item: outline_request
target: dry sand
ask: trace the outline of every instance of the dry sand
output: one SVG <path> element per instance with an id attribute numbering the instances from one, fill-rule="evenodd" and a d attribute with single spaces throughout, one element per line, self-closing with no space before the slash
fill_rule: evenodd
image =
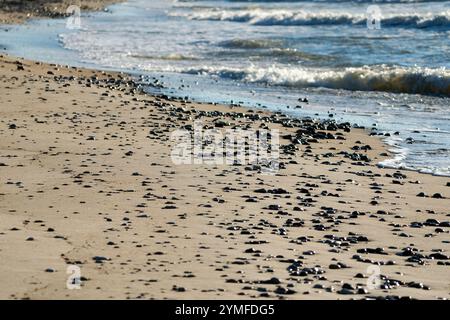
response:
<path id="1" fill-rule="evenodd" d="M 123 75 L 41 64 L 4 56 L 0 60 L 0 298 L 5 299 L 167 299 L 220 299 L 269 298 L 308 299 L 360 299 L 368 297 L 450 298 L 449 253 L 449 179 L 411 172 L 376 168 L 376 164 L 386 151 L 381 141 L 360 129 L 340 133 L 346 140 L 324 139 L 307 146 L 298 144 L 294 155 L 282 154 L 281 159 L 287 166 L 276 175 L 263 175 L 244 166 L 173 165 L 170 155 L 173 144 L 169 138 L 171 132 L 193 122 L 195 117 L 212 126 L 215 119 L 222 119 L 243 129 L 247 125 L 257 129 L 266 119 L 268 127 L 281 129 L 282 134 L 291 134 L 298 130 L 275 122 L 287 123 L 282 116 L 236 107 L 166 100 L 139 93 Z M 81 267 L 82 289 L 69 290 L 66 286 L 68 265 Z M 359 151 L 373 160 L 362 164 L 345 157 L 340 151 L 352 153 L 355 146 L 371 145 L 372 150 Z M 382 288 L 367 289 L 368 266 L 380 265 Z M 201 113 L 201 109 L 223 113 Z M 439 192 L 444 199 L 430 197 Z M 281 139 L 282 145 L 290 145 L 289 140 Z M 256 193 L 257 189 L 265 189 L 267 193 Z M 417 197 L 423 191 L 428 197 Z"/>
<path id="2" fill-rule="evenodd" d="M 12 24 L 21 23 L 30 18 L 50 18 L 66 16 L 66 11 L 69 6 L 76 5 L 80 7 L 81 11 L 94 11 L 103 10 L 105 6 L 115 3 L 122 2 L 119 0 L 0 0 L 0 24 Z"/>

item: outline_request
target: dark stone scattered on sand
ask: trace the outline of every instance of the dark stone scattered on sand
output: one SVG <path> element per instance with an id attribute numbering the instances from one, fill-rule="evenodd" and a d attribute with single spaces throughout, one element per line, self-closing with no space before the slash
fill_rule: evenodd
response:
<path id="1" fill-rule="evenodd" d="M 282 295 L 288 295 L 295 294 L 296 292 L 296 291 L 289 288 L 280 287 L 276 287 L 278 288 L 274 291 L 274 293 Z"/>
<path id="2" fill-rule="evenodd" d="M 102 256 L 95 256 L 91 259 L 93 259 L 95 263 L 99 263 L 100 264 L 106 261 L 111 260 L 107 258 Z"/>
<path id="3" fill-rule="evenodd" d="M 417 194 L 417 197 L 427 197 L 427 195 L 423 192 L 421 192 Z"/>
<path id="4" fill-rule="evenodd" d="M 441 253 L 433 253 L 428 256 L 429 259 L 444 260 L 449 260 L 449 257 Z"/>
<path id="5" fill-rule="evenodd" d="M 186 292 L 186 289 L 183 287 L 179 287 L 175 285 L 174 285 L 172 289 L 173 291 L 180 292 Z"/>
<path id="6" fill-rule="evenodd" d="M 281 282 L 278 278 L 274 277 L 268 280 L 263 280 L 259 282 L 262 284 L 280 284 Z"/>

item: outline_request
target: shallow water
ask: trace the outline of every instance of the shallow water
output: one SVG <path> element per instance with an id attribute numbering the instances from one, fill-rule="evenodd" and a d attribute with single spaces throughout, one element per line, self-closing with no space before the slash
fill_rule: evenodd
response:
<path id="1" fill-rule="evenodd" d="M 383 165 L 416 169 L 426 172 L 450 175 L 450 1 L 191 1 L 135 0 L 127 3 L 111 6 L 109 12 L 82 14 L 81 29 L 73 30 L 67 29 L 65 20 L 47 20 L 33 21 L 24 26 L 7 27 L 8 32 L 0 31 L 0 41 L 11 53 L 29 58 L 52 62 L 135 72 L 148 91 L 189 97 L 193 99 L 226 103 L 235 102 L 282 111 L 293 115 L 329 117 L 330 112 L 337 119 L 358 123 L 392 135 L 386 139 L 396 151 L 396 157 Z M 380 29 L 370 29 L 367 25 L 367 8 L 375 3 L 381 12 Z M 310 103 L 302 103 L 297 100 L 306 96 Z"/>

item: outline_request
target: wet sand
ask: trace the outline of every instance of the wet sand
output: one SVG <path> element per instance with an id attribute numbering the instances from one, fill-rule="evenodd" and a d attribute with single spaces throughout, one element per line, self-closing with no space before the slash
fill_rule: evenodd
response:
<path id="1" fill-rule="evenodd" d="M 246 299 L 250 298 L 321 299 L 405 298 L 436 299 L 450 297 L 449 250 L 450 179 L 412 172 L 377 168 L 376 163 L 386 156 L 386 148 L 380 140 L 359 128 L 322 130 L 319 123 L 289 119 L 282 115 L 238 107 L 203 104 L 151 96 L 141 93 L 125 75 L 44 64 L 3 56 L 0 60 L 0 253 L 0 299 Z M 281 130 L 282 167 L 277 175 L 264 175 L 247 165 L 173 165 L 170 155 L 173 145 L 169 137 L 171 132 L 191 124 L 200 118 L 205 126 L 230 128 L 258 128 L 263 125 Z M 81 289 L 67 290 L 67 268 L 72 265 L 81 267 Z M 378 266 L 381 274 L 381 288 L 366 288 L 371 266 Z"/>

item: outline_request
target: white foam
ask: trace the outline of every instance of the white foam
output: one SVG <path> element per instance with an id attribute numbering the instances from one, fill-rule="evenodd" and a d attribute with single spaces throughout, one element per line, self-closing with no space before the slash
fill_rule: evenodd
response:
<path id="1" fill-rule="evenodd" d="M 237 9 L 212 9 L 211 8 L 192 11 L 188 13 L 184 12 L 173 12 L 169 14 L 172 16 L 181 16 L 193 20 L 229 21 L 247 23 L 255 25 L 286 25 L 290 26 L 301 25 L 365 25 L 367 22 L 367 16 L 365 12 L 357 13 L 350 13 L 339 11 L 314 11 L 275 9 L 266 9 L 256 8 L 235 10 Z M 450 10 L 438 13 L 413 13 L 415 12 L 401 14 L 395 13 L 387 13 L 383 15 L 380 22 L 382 26 L 412 27 L 419 28 L 444 27 L 450 26 Z"/>
<path id="2" fill-rule="evenodd" d="M 322 87 L 334 89 L 341 89 L 363 91 L 377 91 L 426 94 L 439 94 L 450 96 L 450 70 L 443 68 L 405 67 L 395 67 L 382 65 L 376 66 L 366 66 L 357 68 L 329 69 L 279 66 L 275 65 L 263 68 L 252 65 L 246 68 L 211 67 L 193 68 L 176 71 L 194 74 L 207 74 L 254 83 L 263 83 L 295 87 Z"/>
<path id="3" fill-rule="evenodd" d="M 398 169 L 406 170 L 415 171 L 426 174 L 430 174 L 438 176 L 450 176 L 450 167 L 438 167 L 430 165 L 423 165 L 418 166 L 412 165 L 408 165 L 405 161 L 407 160 L 410 150 L 406 147 L 401 146 L 403 141 L 404 140 L 397 136 L 391 136 L 384 139 L 384 142 L 388 145 L 393 147 L 387 150 L 392 153 L 392 157 L 382 161 L 376 165 L 381 168 Z"/>

